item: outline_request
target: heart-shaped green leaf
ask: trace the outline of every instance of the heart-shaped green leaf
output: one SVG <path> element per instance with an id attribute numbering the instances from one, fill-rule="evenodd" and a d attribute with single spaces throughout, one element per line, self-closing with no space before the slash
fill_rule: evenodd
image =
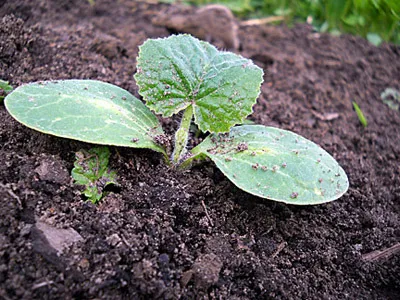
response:
<path id="1" fill-rule="evenodd" d="M 347 191 L 349 184 L 346 174 L 333 157 L 316 144 L 292 132 L 271 127 L 267 127 L 260 125 L 246 125 L 232 128 L 230 134 L 218 135 L 214 134 L 208 137 L 191 152 L 195 155 L 206 155 L 214 161 L 219 169 L 237 186 L 243 190 L 257 196 L 287 203 L 300 205 L 317 204 L 331 201 L 340 197 Z"/>
<path id="2" fill-rule="evenodd" d="M 192 105 L 196 123 L 203 132 L 227 132 L 234 124 L 241 124 L 246 117 L 252 113 L 252 107 L 255 103 L 258 96 L 263 75 L 263 71 L 249 60 L 233 53 L 219 51 L 213 46 L 208 43 L 199 40 L 189 35 L 178 35 L 163 39 L 147 40 L 140 48 L 137 64 L 137 71 L 135 78 L 141 94 L 149 107 L 156 112 L 168 117 Z"/>
<path id="3" fill-rule="evenodd" d="M 139 148 L 148 148 L 165 154 L 165 150 L 153 141 L 154 136 L 164 134 L 157 119 L 141 101 L 126 91 L 116 86 L 104 82 L 89 80 L 62 80 L 33 83 L 20 86 L 5 98 L 5 105 L 10 114 L 17 120 L 28 127 L 32 128 L 41 132 L 96 144 L 111 145 Z"/>

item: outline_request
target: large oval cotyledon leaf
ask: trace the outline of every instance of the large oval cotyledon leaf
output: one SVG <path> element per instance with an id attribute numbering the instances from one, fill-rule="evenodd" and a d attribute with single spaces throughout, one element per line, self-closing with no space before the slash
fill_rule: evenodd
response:
<path id="1" fill-rule="evenodd" d="M 196 123 L 203 132 L 228 132 L 233 125 L 242 123 L 246 116 L 252 113 L 252 108 L 259 94 L 263 71 L 249 60 L 233 53 L 220 51 L 208 43 L 199 40 L 189 35 L 179 35 L 161 39 L 147 40 L 140 48 L 137 64 L 137 71 L 135 78 L 139 88 L 139 92 L 143 97 L 149 107 L 156 112 L 168 117 L 192 105 Z"/>
<path id="2" fill-rule="evenodd" d="M 140 148 L 149 148 L 165 154 L 165 150 L 153 141 L 154 136 L 164 134 L 157 119 L 141 101 L 126 91 L 116 86 L 103 82 L 91 80 L 61 80 L 33 83 L 20 86 L 5 98 L 5 105 L 10 114 L 17 120 L 26 126 L 41 132 L 63 137 L 97 144 L 121 146 Z"/>
<path id="3" fill-rule="evenodd" d="M 317 204 L 332 201 L 340 197 L 347 191 L 349 184 L 346 174 L 333 157 L 316 144 L 292 132 L 271 127 L 259 125 L 233 127 L 229 134 L 214 134 L 208 137 L 200 144 L 191 151 L 195 155 L 206 155 L 214 161 L 219 169 L 237 186 L 245 191 L 257 196 L 287 203 L 300 205 Z"/>

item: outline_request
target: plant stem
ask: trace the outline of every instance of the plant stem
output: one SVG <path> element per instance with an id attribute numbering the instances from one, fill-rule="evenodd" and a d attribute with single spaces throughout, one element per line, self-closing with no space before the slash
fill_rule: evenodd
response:
<path id="1" fill-rule="evenodd" d="M 193 153 L 191 153 L 192 155 L 185 157 L 185 159 L 180 161 L 179 168 L 180 169 L 182 170 L 191 168 L 194 164 L 197 164 L 207 160 L 207 156 L 201 153 L 200 153 L 193 155 Z"/>
<path id="2" fill-rule="evenodd" d="M 193 114 L 193 109 L 192 104 L 185 109 L 185 110 L 182 117 L 180 126 L 176 133 L 175 134 L 175 141 L 174 150 L 172 156 L 172 158 L 173 164 L 177 165 L 186 151 L 187 142 L 188 140 L 189 130 Z"/>

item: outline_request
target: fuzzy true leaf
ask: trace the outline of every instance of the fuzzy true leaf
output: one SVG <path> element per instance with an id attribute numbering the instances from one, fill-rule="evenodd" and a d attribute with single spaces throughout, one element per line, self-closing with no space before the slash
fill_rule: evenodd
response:
<path id="1" fill-rule="evenodd" d="M 108 165 L 110 153 L 108 147 L 95 147 L 86 152 L 87 151 L 82 150 L 76 153 L 76 160 L 74 164 L 74 168 L 72 169 L 71 174 L 77 184 L 85 186 L 85 190 L 82 192 L 88 199 L 94 203 L 96 203 L 102 198 L 104 189 L 107 185 L 116 184 L 116 172 L 109 170 Z"/>
<path id="2" fill-rule="evenodd" d="M 163 39 L 147 40 L 140 48 L 135 78 L 139 88 L 139 92 L 143 97 L 149 107 L 156 112 L 168 117 L 192 105 L 196 123 L 203 132 L 227 132 L 233 125 L 242 123 L 246 116 L 252 113 L 252 107 L 256 101 L 262 80 L 263 71 L 249 60 L 233 53 L 219 51 L 213 46 L 206 42 L 201 41 L 189 35 L 178 35 Z"/>
<path id="3" fill-rule="evenodd" d="M 148 148 L 164 153 L 164 149 L 152 141 L 154 136 L 164 134 L 157 119 L 141 101 L 126 91 L 116 86 L 104 82 L 89 80 L 63 80 L 61 81 L 53 81 L 33 83 L 21 86 L 16 89 L 5 98 L 5 105 L 10 114 L 21 123 L 40 132 L 97 144 L 123 146 L 138 148 Z"/>
<path id="4" fill-rule="evenodd" d="M 212 135 L 205 139 L 202 143 L 192 150 L 193 155 L 206 155 L 214 161 L 219 169 L 237 186 L 243 190 L 257 196 L 287 203 L 300 205 L 317 204 L 332 201 L 342 196 L 348 188 L 349 183 L 346 174 L 333 157 L 316 144 L 292 132 L 275 128 L 259 125 L 245 126 L 233 127 L 229 134 L 221 135 Z"/>

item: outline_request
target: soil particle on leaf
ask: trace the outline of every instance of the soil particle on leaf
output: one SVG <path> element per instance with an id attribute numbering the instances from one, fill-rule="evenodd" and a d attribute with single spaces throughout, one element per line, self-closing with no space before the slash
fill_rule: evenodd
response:
<path id="1" fill-rule="evenodd" d="M 262 26 L 238 26 L 239 54 L 252 58 L 264 71 L 264 83 L 252 117 L 255 123 L 292 130 L 318 143 L 337 159 L 349 175 L 350 189 L 341 199 L 325 205 L 298 207 L 261 199 L 239 190 L 210 163 L 194 167 L 188 171 L 174 171 L 165 166 L 162 155 L 145 150 L 111 147 L 110 168 L 118 172 L 120 187 L 111 191 L 99 205 L 84 202 L 78 188 L 72 184 L 69 174 L 73 167 L 74 153 L 81 149 L 90 149 L 93 145 L 45 135 L 18 124 L 0 104 L 0 298 L 9 299 L 95 299 L 330 299 L 400 299 L 400 254 L 370 256 L 395 248 L 399 241 L 400 157 L 400 115 L 381 101 L 380 95 L 388 86 L 399 90 L 400 47 L 384 43 L 379 49 L 360 38 L 345 35 L 338 37 L 316 33 L 307 25 L 297 25 L 293 28 Z M 15 87 L 27 82 L 53 79 L 88 78 L 111 82 L 139 96 L 133 78 L 138 47 L 148 37 L 166 37 L 169 33 L 165 26 L 153 25 L 151 19 L 164 8 L 175 9 L 165 4 L 150 4 L 146 1 L 119 1 L 97 0 L 92 8 L 87 1 L 70 0 L 37 2 L 17 0 L 0 4 L 0 78 L 9 81 Z M 36 225 L 36 217 L 57 229 L 72 228 L 83 240 L 71 244 L 58 254 Z M 362 127 L 352 108 L 352 100 L 360 104 L 369 122 L 367 129 Z M 169 134 L 176 128 L 177 121 L 173 118 L 162 122 Z M 205 203 L 212 226 L 201 203 Z M 301 156 L 301 151 L 295 149 L 293 153 Z M 236 151 L 249 150 L 247 145 Z"/>

